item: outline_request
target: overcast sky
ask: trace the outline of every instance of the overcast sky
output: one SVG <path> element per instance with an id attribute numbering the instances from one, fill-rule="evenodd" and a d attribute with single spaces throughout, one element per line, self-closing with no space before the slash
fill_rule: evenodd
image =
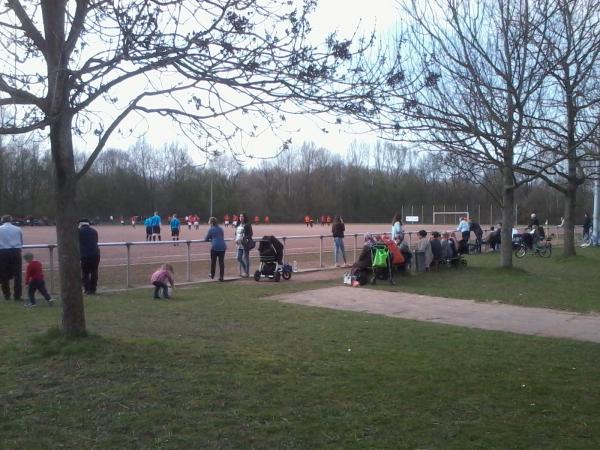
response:
<path id="1" fill-rule="evenodd" d="M 367 35 L 375 28 L 380 35 L 387 36 L 394 31 L 398 14 L 394 0 L 319 0 L 317 8 L 311 19 L 313 40 L 321 43 L 331 32 L 336 31 L 342 36 L 351 36 L 358 26 Z M 276 136 L 269 132 L 263 133 L 260 137 L 244 143 L 253 155 L 266 156 L 274 153 L 280 146 L 283 139 L 292 137 L 294 146 L 306 141 L 310 141 L 338 153 L 343 154 L 353 140 L 372 142 L 376 140 L 376 135 L 354 134 L 348 131 L 348 127 L 355 132 L 365 131 L 358 126 L 349 127 L 329 125 L 315 117 L 288 117 L 285 128 Z M 176 141 L 187 145 L 178 128 L 167 119 L 132 117 L 128 124 L 124 124 L 123 129 L 134 128 L 134 134 L 124 138 L 115 133 L 110 139 L 108 146 L 125 148 L 135 143 L 136 139 L 142 135 L 154 146 L 160 146 L 165 143 Z M 84 141 L 76 142 L 76 146 L 81 149 L 90 148 L 95 139 L 89 137 Z M 188 145 L 196 162 L 202 162 L 203 156 L 194 156 L 192 148 Z M 329 131 L 323 132 L 323 127 Z"/>

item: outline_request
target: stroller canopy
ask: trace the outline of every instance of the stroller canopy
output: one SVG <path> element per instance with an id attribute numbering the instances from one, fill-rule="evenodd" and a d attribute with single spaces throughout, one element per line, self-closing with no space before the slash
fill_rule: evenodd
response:
<path id="1" fill-rule="evenodd" d="M 258 251 L 261 258 L 274 258 L 279 264 L 283 264 L 283 253 L 284 247 L 282 243 L 274 236 L 263 236 L 259 244 Z"/>

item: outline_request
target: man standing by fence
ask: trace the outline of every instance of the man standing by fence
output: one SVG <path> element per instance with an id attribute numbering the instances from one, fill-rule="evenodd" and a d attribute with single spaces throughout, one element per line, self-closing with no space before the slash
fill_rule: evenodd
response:
<path id="1" fill-rule="evenodd" d="M 459 243 L 459 253 L 468 253 L 468 243 L 470 235 L 470 225 L 467 217 L 461 217 L 460 221 L 458 225 L 457 229 L 461 234 L 461 240 Z"/>
<path id="2" fill-rule="evenodd" d="M 23 243 L 23 235 L 20 228 L 12 224 L 12 217 L 9 215 L 4 215 L 1 219 L 2 224 L 0 227 L 0 281 L 1 287 L 5 300 L 10 300 L 10 280 L 13 279 L 13 297 L 15 301 L 20 301 L 22 294 L 22 270 L 21 251 Z"/>
<path id="3" fill-rule="evenodd" d="M 91 227 L 89 219 L 81 219 L 79 222 L 79 233 L 80 255 L 82 278 L 82 282 L 85 294 L 92 295 L 96 294 L 98 275 L 98 270 L 100 259 L 100 251 L 98 245 L 98 234 L 96 230 Z"/>

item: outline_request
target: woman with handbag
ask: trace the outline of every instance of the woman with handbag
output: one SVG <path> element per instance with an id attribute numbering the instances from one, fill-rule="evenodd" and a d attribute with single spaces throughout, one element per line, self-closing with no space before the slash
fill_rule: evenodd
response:
<path id="1" fill-rule="evenodd" d="M 346 258 L 344 244 L 344 237 L 345 227 L 344 223 L 342 219 L 339 215 L 336 215 L 333 222 L 332 229 L 332 235 L 334 239 L 334 261 L 335 267 L 339 267 L 338 261 L 340 253 L 344 262 L 344 266 L 348 266 Z"/>
<path id="2" fill-rule="evenodd" d="M 248 220 L 248 217 L 246 213 L 241 213 L 239 216 L 239 224 L 236 229 L 236 235 L 235 239 L 238 250 L 237 259 L 240 264 L 240 275 L 245 278 L 249 277 L 250 266 L 249 251 L 254 248 L 255 244 L 252 238 L 253 234 L 252 226 Z"/>

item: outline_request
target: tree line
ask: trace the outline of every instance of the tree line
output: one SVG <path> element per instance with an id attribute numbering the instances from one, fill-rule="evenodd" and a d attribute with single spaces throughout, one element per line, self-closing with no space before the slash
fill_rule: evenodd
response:
<path id="1" fill-rule="evenodd" d="M 213 195 L 213 214 L 222 219 L 224 214 L 245 211 L 252 216 L 269 216 L 272 222 L 300 222 L 306 214 L 316 217 L 339 214 L 350 222 L 388 222 L 395 212 L 420 216 L 422 222 L 432 223 L 432 211 L 469 210 L 472 217 L 484 224 L 500 221 L 501 210 L 489 189 L 494 183 L 484 186 L 448 165 L 441 155 L 417 151 L 396 143 L 382 141 L 372 144 L 354 142 L 343 156 L 309 142 L 290 147 L 272 159 L 267 159 L 249 167 L 242 166 L 228 155 L 222 155 L 203 165 L 196 165 L 186 148 L 176 143 L 155 147 L 142 140 L 130 148 L 124 149 L 111 148 L 104 151 L 82 181 L 77 196 L 78 207 L 82 215 L 99 222 L 108 221 L 109 217 L 147 216 L 157 209 L 164 217 L 174 212 L 181 215 L 196 213 L 204 220 L 209 216 L 211 184 Z M 48 151 L 23 141 L 6 139 L 0 146 L 0 169 L 4 175 L 0 183 L 0 210 L 18 217 L 46 217 L 54 221 L 54 192 L 45 187 L 53 184 L 53 169 Z M 532 210 L 552 223 L 559 223 L 563 208 L 561 196 L 544 183 L 534 182 L 521 186 L 517 192 L 519 218 L 523 224 Z M 592 202 L 590 188 L 585 186 L 578 210 L 579 218 Z M 77 153 L 77 165 L 84 165 L 85 155 Z"/>

